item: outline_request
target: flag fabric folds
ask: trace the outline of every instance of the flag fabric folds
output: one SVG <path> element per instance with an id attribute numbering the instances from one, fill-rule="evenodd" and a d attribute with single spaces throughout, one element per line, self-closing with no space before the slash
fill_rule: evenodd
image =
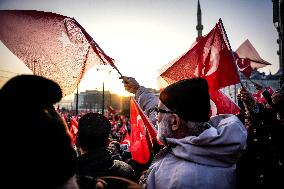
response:
<path id="1" fill-rule="evenodd" d="M 268 103 L 267 102 L 265 98 L 262 94 L 262 91 L 263 93 L 265 89 L 266 90 L 272 95 L 274 92 L 274 91 L 270 86 L 266 87 L 265 87 L 259 90 L 257 90 L 257 92 L 253 94 L 253 96 L 258 104 L 259 103 L 260 103 L 264 105 Z"/>
<path id="2" fill-rule="evenodd" d="M 116 114 L 116 110 L 111 106 L 108 106 L 107 109 L 109 114 L 111 115 L 115 115 Z"/>
<path id="3" fill-rule="evenodd" d="M 125 138 L 122 140 L 121 140 L 120 144 L 125 144 L 129 146 L 130 146 L 130 137 L 127 131 Z"/>
<path id="4" fill-rule="evenodd" d="M 220 20 L 210 32 L 205 36 L 199 39 L 193 46 L 190 50 L 181 56 L 176 60 L 165 67 L 160 71 L 160 75 L 166 82 L 170 84 L 185 78 L 202 77 L 208 81 L 210 93 L 230 85 L 240 83 L 239 76 L 237 70 L 236 64 L 234 62 L 230 48 L 229 43 L 226 38 L 222 24 Z"/>
<path id="5" fill-rule="evenodd" d="M 245 77 L 250 78 L 252 71 L 253 70 L 257 69 L 262 68 L 268 65 L 270 65 L 272 64 L 262 59 L 254 47 L 248 39 L 242 43 L 237 49 L 234 54 L 235 54 L 237 64 L 239 68 L 239 71 L 244 74 Z"/>
<path id="6" fill-rule="evenodd" d="M 249 59 L 245 58 L 239 58 L 238 54 L 236 52 L 235 54 L 236 62 L 239 70 L 246 78 L 250 78 L 251 75 L 253 70 L 251 66 L 251 61 Z"/>
<path id="7" fill-rule="evenodd" d="M 151 123 L 140 108 L 136 101 L 132 98 L 130 100 L 130 122 L 131 126 L 130 141 L 130 151 L 132 155 L 132 159 L 142 164 L 146 164 L 149 160 L 152 153 L 153 142 L 156 141 L 156 136 L 157 132 L 151 124 Z"/>
<path id="8" fill-rule="evenodd" d="M 272 64 L 262 59 L 259 54 L 249 40 L 248 39 L 242 43 L 237 49 L 235 52 L 238 56 L 238 57 L 242 59 L 246 59 L 250 61 L 250 64 L 253 70 L 254 69 L 262 68 L 268 65 L 270 65 Z"/>
<path id="9" fill-rule="evenodd" d="M 220 114 L 238 114 L 240 113 L 240 109 L 238 105 L 237 105 L 221 91 L 217 91 L 210 93 L 211 115 L 212 116 L 214 116 Z"/>
<path id="10" fill-rule="evenodd" d="M 92 66 L 105 63 L 112 61 L 112 59 L 106 55 L 79 24 L 75 19 L 54 13 L 32 10 L 0 10 L 0 39 L 5 46 L 24 62 L 27 67 L 32 70 L 34 74 L 46 77 L 55 81 L 61 86 L 64 96 L 71 94 L 76 88 L 86 71 Z"/>
<path id="11" fill-rule="evenodd" d="M 209 33 L 203 37 L 200 37 L 192 46 L 189 51 L 185 53 L 159 70 L 160 75 L 158 78 L 158 83 L 161 88 L 164 88 L 168 85 L 183 79 L 197 77 L 204 77 L 208 82 L 211 101 L 211 115 L 226 114 L 224 113 L 233 114 L 239 113 L 240 109 L 233 101 L 220 91 L 220 89 L 240 82 L 238 71 L 232 55 L 228 40 L 225 35 L 225 31 L 222 24 L 221 20 L 220 20 Z"/>
<path id="12" fill-rule="evenodd" d="M 73 115 L 72 118 L 70 120 L 70 129 L 69 129 L 71 136 L 72 144 L 75 144 L 76 143 L 76 139 L 78 131 L 78 123 L 75 117 Z"/>

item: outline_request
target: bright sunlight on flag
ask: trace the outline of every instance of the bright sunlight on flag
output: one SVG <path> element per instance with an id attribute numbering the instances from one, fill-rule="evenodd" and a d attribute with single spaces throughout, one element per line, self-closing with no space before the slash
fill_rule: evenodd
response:
<path id="1" fill-rule="evenodd" d="M 75 19 L 49 12 L 30 10 L 0 10 L 0 39 L 7 47 L 11 51 L 20 59 L 24 62 L 27 67 L 32 70 L 34 74 L 46 77 L 55 81 L 61 86 L 64 96 L 71 94 L 75 89 L 85 73 L 90 67 L 100 64 L 109 62 L 112 66 L 113 63 L 111 58 L 106 55 L 79 24 Z"/>

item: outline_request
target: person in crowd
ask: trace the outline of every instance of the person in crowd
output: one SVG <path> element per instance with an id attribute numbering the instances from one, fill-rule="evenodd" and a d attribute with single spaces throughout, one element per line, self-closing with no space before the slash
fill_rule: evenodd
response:
<path id="1" fill-rule="evenodd" d="M 284 87 L 282 86 L 280 90 L 278 90 L 271 95 L 266 91 L 263 92 L 263 96 L 265 96 L 269 106 L 257 103 L 253 96 L 249 91 L 242 87 L 238 95 L 239 103 L 243 108 L 245 125 L 248 131 L 247 148 L 244 154 L 237 165 L 237 189 L 248 188 L 283 188 L 284 185 L 282 181 L 284 177 L 284 151 L 282 146 L 284 142 L 283 138 L 284 126 Z"/>
<path id="2" fill-rule="evenodd" d="M 283 84 L 280 89 L 276 90 L 271 97 L 271 100 L 273 104 L 273 108 L 274 108 L 277 114 L 277 119 L 282 126 L 284 123 L 284 84 Z"/>
<path id="3" fill-rule="evenodd" d="M 142 187 L 140 185 L 135 182 L 128 179 L 122 177 L 110 176 L 104 176 L 98 178 L 89 180 L 88 185 L 88 189 L 142 189 Z"/>
<path id="4" fill-rule="evenodd" d="M 111 129 L 111 124 L 108 119 L 104 116 L 98 113 L 87 113 L 81 117 L 78 123 L 78 130 L 76 144 L 80 151 L 80 155 L 77 160 L 77 172 L 76 170 L 79 185 L 84 188 L 86 183 L 86 177 L 96 178 L 102 176 L 116 176 L 123 177 L 129 179 L 134 179 L 134 172 L 131 166 L 124 162 L 123 161 L 115 160 L 111 157 L 111 152 L 107 148 L 109 144 L 109 137 Z"/>
<path id="5" fill-rule="evenodd" d="M 157 188 L 163 188 L 220 189 L 231 189 L 235 187 L 235 171 L 236 163 L 240 158 L 246 147 L 247 132 L 241 121 L 234 115 L 221 115 L 210 118 L 210 98 L 208 90 L 208 84 L 206 80 L 202 78 L 195 78 L 182 80 L 168 86 L 162 91 L 158 97 L 139 84 L 134 78 L 124 76 L 122 77 L 125 89 L 130 92 L 135 94 L 135 98 L 141 107 L 149 117 L 153 123 L 157 122 L 158 128 L 157 139 L 163 143 L 165 147 L 156 155 L 143 180 L 141 180 L 141 184 L 148 189 Z"/>
<path id="6" fill-rule="evenodd" d="M 112 153 L 112 158 L 116 160 L 122 160 L 121 153 L 122 151 L 120 147 L 120 143 L 118 141 L 112 140 L 114 141 L 111 141 L 108 148 L 109 148 Z"/>
<path id="7" fill-rule="evenodd" d="M 79 188 L 75 178 L 76 160 L 76 154 L 71 144 L 71 139 L 66 124 L 59 114 L 55 111 L 54 104 L 62 99 L 62 92 L 60 86 L 53 81 L 43 77 L 34 75 L 20 75 L 12 78 L 0 89 L 0 101 L 1 107 L 0 111 L 1 119 L 1 149 L 2 153 L 1 158 L 2 184 L 4 188 L 32 188 L 50 189 L 54 188 L 59 189 L 75 189 Z"/>

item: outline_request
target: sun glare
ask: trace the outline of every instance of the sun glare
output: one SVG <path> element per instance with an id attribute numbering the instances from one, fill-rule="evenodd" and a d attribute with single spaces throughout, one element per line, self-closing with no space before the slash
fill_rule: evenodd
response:
<path id="1" fill-rule="evenodd" d="M 104 84 L 104 89 L 105 91 L 109 91 L 113 94 L 117 94 L 120 96 L 130 96 L 131 94 L 124 89 L 124 86 L 121 79 L 119 79 L 119 75 L 117 74 L 115 70 L 108 66 L 96 66 L 87 71 L 81 81 L 79 85 L 79 92 L 84 92 L 88 90 L 94 90 L 101 91 L 103 90 L 103 86 Z M 76 91 L 77 90 L 73 91 L 76 92 Z"/>
<path id="2" fill-rule="evenodd" d="M 132 94 L 128 92 L 124 89 L 124 88 L 122 84 L 120 85 L 114 85 L 116 84 L 112 85 L 111 89 L 110 87 L 110 92 L 114 94 L 116 94 L 120 96 L 127 97 L 125 96 L 129 96 Z"/>

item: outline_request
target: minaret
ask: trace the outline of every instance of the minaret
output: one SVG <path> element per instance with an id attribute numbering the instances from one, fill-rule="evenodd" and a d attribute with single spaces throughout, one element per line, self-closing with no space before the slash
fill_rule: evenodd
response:
<path id="1" fill-rule="evenodd" d="M 203 28 L 201 16 L 201 10 L 199 0 L 198 0 L 197 15 L 197 26 L 196 27 L 198 34 L 197 38 L 202 37 L 202 32 Z"/>

